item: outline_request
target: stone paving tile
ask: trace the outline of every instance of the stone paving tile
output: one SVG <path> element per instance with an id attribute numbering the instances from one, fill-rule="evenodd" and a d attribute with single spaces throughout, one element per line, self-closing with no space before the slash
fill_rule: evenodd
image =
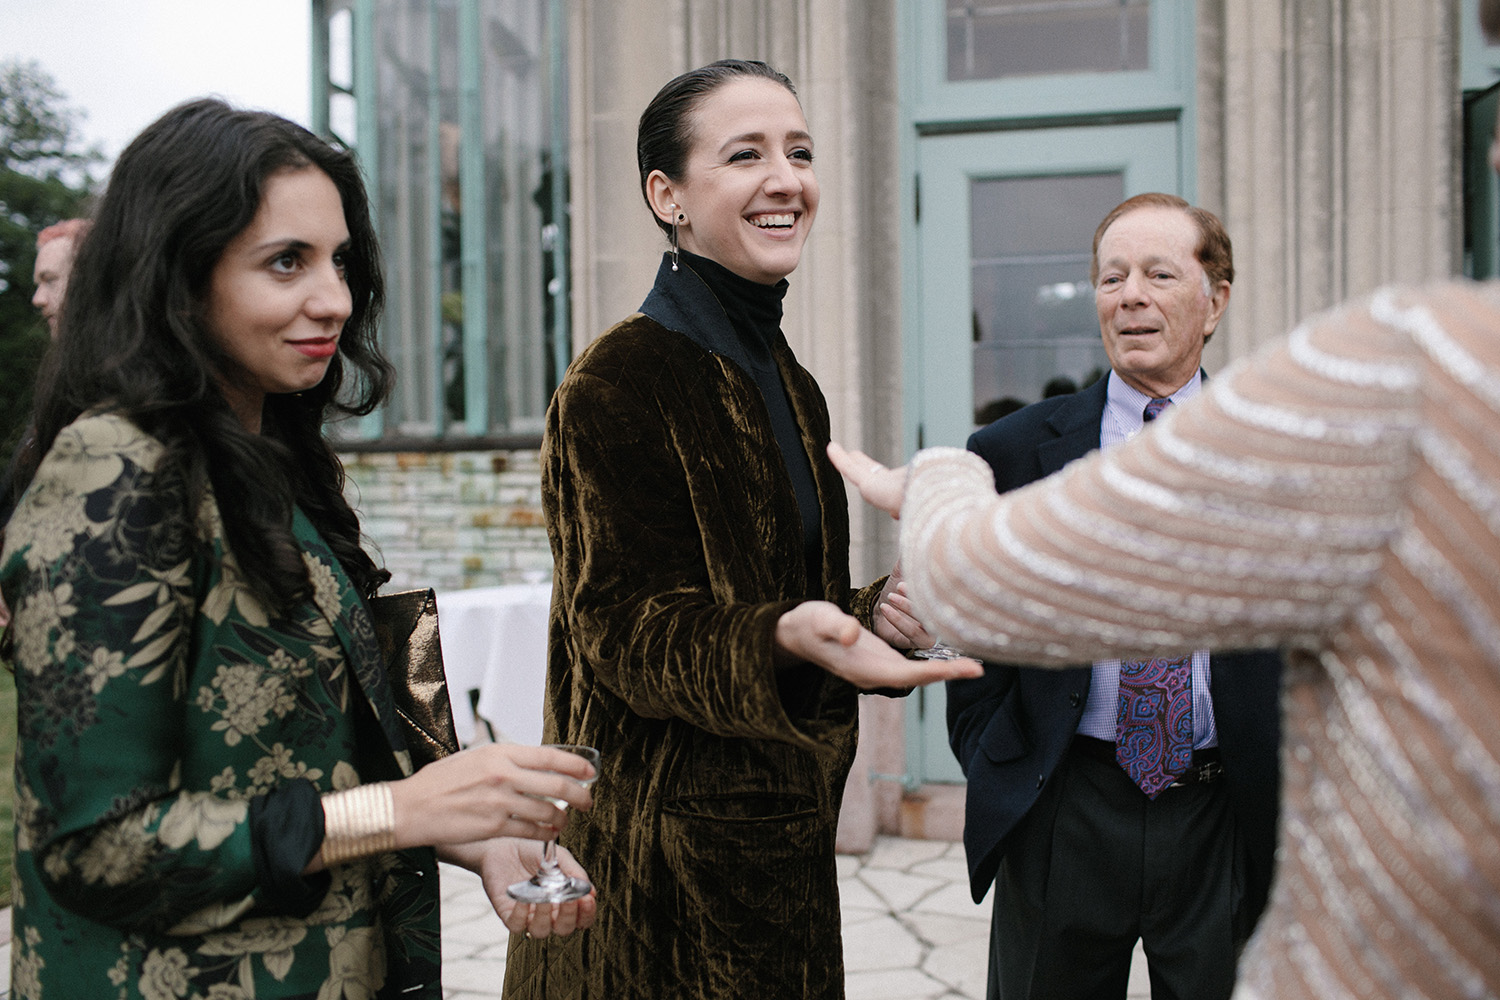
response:
<path id="1" fill-rule="evenodd" d="M 908 870 L 915 865 L 946 855 L 951 848 L 956 847 L 961 851 L 961 846 L 945 841 L 910 840 L 891 837 L 878 837 L 872 850 L 865 858 L 864 868 Z"/>
<path id="2" fill-rule="evenodd" d="M 920 941 L 931 947 L 940 947 L 946 944 L 978 938 L 989 940 L 989 916 L 987 910 L 982 916 L 966 917 L 914 911 L 900 915 L 900 919 Z"/>
<path id="3" fill-rule="evenodd" d="M 444 864 L 440 868 L 444 995 L 446 1000 L 493 1000 L 500 997 L 503 985 L 508 932 L 495 913 L 478 876 L 461 868 Z"/>
<path id="4" fill-rule="evenodd" d="M 488 961 L 481 959 L 466 958 L 455 960 L 446 956 L 443 967 L 444 997 L 450 1000 L 458 996 L 496 998 L 501 997 L 504 978 L 504 961 L 502 952 L 500 959 Z"/>
<path id="5" fill-rule="evenodd" d="M 854 973 L 846 975 L 846 1000 L 939 1000 L 943 998 L 954 998 L 958 1000 L 976 1000 L 965 995 L 953 992 L 948 985 L 933 979 L 915 968 L 891 972 L 876 972 Z"/>
<path id="6" fill-rule="evenodd" d="M 454 921 L 447 913 L 443 913 L 442 942 L 446 954 L 452 946 L 454 954 L 474 954 L 496 943 L 504 943 L 508 938 L 508 932 L 491 910 L 490 920 L 475 918 L 462 921 Z"/>
<path id="7" fill-rule="evenodd" d="M 463 868 L 445 863 L 440 863 L 440 895 L 444 902 L 452 900 L 468 902 L 475 901 L 475 896 L 483 898 L 482 883 L 479 876 Z"/>
<path id="8" fill-rule="evenodd" d="M 499 920 L 494 914 L 493 907 L 485 894 L 477 888 L 470 893 L 443 898 L 440 905 L 445 923 L 463 924 L 490 919 Z"/>
<path id="9" fill-rule="evenodd" d="M 892 915 L 887 914 L 846 923 L 843 928 L 845 966 L 847 971 L 885 971 L 917 968 L 928 949 L 912 932 L 908 927 Z"/>
<path id="10" fill-rule="evenodd" d="M 857 880 L 868 887 L 894 911 L 901 912 L 915 907 L 932 894 L 946 887 L 948 883 L 934 877 L 914 875 L 902 870 L 875 868 L 867 865 L 857 876 Z"/>
<path id="11" fill-rule="evenodd" d="M 851 916 L 862 918 L 872 912 L 888 912 L 888 905 L 869 886 L 859 879 L 857 871 L 846 878 L 841 878 L 839 887 L 841 911 L 845 918 L 845 924 Z"/>
<path id="12" fill-rule="evenodd" d="M 921 912 L 940 913 L 962 918 L 982 921 L 987 925 L 993 909 L 993 900 L 987 895 L 981 903 L 974 903 L 970 894 L 968 879 L 966 874 L 961 880 L 941 882 L 939 887 L 916 903 L 912 909 Z"/>
<path id="13" fill-rule="evenodd" d="M 951 939 L 931 949 L 920 968 L 924 973 L 946 984 L 957 994 L 968 997 L 981 998 L 986 995 L 989 942 L 988 927 L 982 933 L 957 939 Z"/>
<path id="14" fill-rule="evenodd" d="M 951 853 L 913 865 L 909 870 L 914 874 L 926 875 L 946 880 L 967 883 L 969 877 L 967 863 L 961 851 L 955 856 Z"/>

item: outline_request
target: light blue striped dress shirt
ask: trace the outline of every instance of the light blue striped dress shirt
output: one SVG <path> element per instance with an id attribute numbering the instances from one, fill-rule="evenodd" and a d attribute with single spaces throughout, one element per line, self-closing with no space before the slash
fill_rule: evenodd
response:
<path id="1" fill-rule="evenodd" d="M 1121 660 L 1095 661 L 1086 707 L 1077 732 L 1114 743 L 1117 730 L 1117 701 Z M 1143 428 L 1143 410 L 1151 398 L 1130 386 L 1112 371 L 1108 374 L 1107 402 L 1101 426 L 1100 447 L 1106 449 L 1130 439 Z M 1193 653 L 1192 670 L 1194 748 L 1200 749 L 1217 746 L 1217 734 L 1213 716 L 1210 683 L 1209 650 L 1198 650 Z M 1196 396 L 1201 389 L 1201 371 L 1171 396 L 1174 405 Z"/>

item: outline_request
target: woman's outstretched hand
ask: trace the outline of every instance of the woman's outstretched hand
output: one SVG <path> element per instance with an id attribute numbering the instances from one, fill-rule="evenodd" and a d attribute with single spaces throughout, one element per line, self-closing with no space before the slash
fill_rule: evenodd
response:
<path id="1" fill-rule="evenodd" d="M 891 469 L 859 451 L 848 451 L 836 442 L 830 442 L 827 448 L 828 456 L 835 467 L 852 486 L 856 487 L 866 502 L 898 518 L 904 495 L 907 473 L 906 467 Z"/>
<path id="2" fill-rule="evenodd" d="M 944 680 L 979 677 L 983 671 L 982 664 L 973 659 L 937 660 L 908 659 L 831 602 L 809 601 L 798 605 L 779 618 L 775 634 L 777 646 L 788 658 L 811 662 L 862 689 L 913 687 Z"/>
<path id="3" fill-rule="evenodd" d="M 511 884 L 528 879 L 541 866 L 542 845 L 536 841 L 503 839 L 489 843 L 494 846 L 485 851 L 479 870 L 487 895 L 503 923 L 511 933 L 522 933 L 537 940 L 551 935 L 566 936 L 576 930 L 587 929 L 595 922 L 597 897 L 594 891 L 579 899 L 557 904 L 532 904 L 519 902 L 508 895 L 505 889 Z M 587 879 L 588 875 L 569 851 L 559 845 L 556 849 L 556 859 L 562 872 L 571 877 Z"/>
<path id="4" fill-rule="evenodd" d="M 506 890 L 511 884 L 527 880 L 541 866 L 542 844 L 534 840 L 510 838 L 499 838 L 478 843 L 444 846 L 438 850 L 439 859 L 460 866 L 480 875 L 484 890 L 499 918 L 510 932 L 540 939 L 553 935 L 563 936 L 592 926 L 596 913 L 597 895 L 593 892 L 579 899 L 553 904 L 530 904 L 511 899 Z M 560 868 L 568 876 L 587 879 L 588 875 L 568 850 L 558 845 L 555 856 Z"/>

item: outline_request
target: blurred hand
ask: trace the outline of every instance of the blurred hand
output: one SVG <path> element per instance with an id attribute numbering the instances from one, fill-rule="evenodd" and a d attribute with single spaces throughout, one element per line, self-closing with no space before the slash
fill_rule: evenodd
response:
<path id="1" fill-rule="evenodd" d="M 873 625 L 875 634 L 895 648 L 902 649 L 931 647 L 937 639 L 928 632 L 915 615 L 898 563 L 889 576 L 876 603 Z"/>
<path id="2" fill-rule="evenodd" d="M 907 474 L 905 465 L 892 470 L 859 451 L 848 451 L 836 442 L 830 442 L 826 450 L 832 463 L 851 485 L 856 487 L 865 501 L 897 518 L 903 501 Z"/>
<path id="3" fill-rule="evenodd" d="M 779 617 L 776 630 L 776 643 L 786 656 L 813 663 L 863 689 L 913 687 L 944 680 L 979 677 L 984 670 L 978 661 L 966 658 L 951 660 L 909 660 L 831 602 L 809 601 L 799 605 Z"/>

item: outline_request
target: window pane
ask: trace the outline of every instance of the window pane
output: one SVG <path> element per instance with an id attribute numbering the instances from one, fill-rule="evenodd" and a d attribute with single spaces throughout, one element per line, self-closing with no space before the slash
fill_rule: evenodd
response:
<path id="1" fill-rule="evenodd" d="M 1000 415 L 1069 386 L 1080 387 L 1107 369 L 1088 274 L 1093 232 L 1104 215 L 1124 198 L 1123 174 L 1113 173 L 972 180 L 970 187 L 974 399 L 976 424 L 987 423 Z"/>
<path id="2" fill-rule="evenodd" d="M 550 156 L 552 124 L 547 91 L 546 37 L 547 11 L 545 2 L 482 4 L 483 134 L 485 235 L 490 409 L 491 425 L 507 429 L 540 431 L 550 393 L 550 308 L 543 245 L 545 229 L 552 220 Z"/>
<path id="3" fill-rule="evenodd" d="M 1150 0 L 947 0 L 947 77 L 951 82 L 1047 74 L 1134 71 L 1149 69 L 1148 34 Z"/>
<path id="4" fill-rule="evenodd" d="M 348 4 L 335 1 L 329 22 L 330 124 L 339 137 L 352 141 L 357 115 L 374 135 L 356 137 L 374 184 L 372 207 L 386 262 L 387 302 L 381 337 L 399 376 L 383 418 L 385 436 L 417 437 L 540 432 L 549 398 L 568 356 L 567 263 L 566 95 L 564 66 L 554 66 L 552 30 L 563 21 L 563 0 L 522 0 L 504 5 L 465 0 L 374 0 L 369 42 L 355 39 Z M 374 70 L 374 93 L 346 93 L 361 59 Z"/>
<path id="5" fill-rule="evenodd" d="M 353 63 L 352 11 L 346 7 L 330 11 L 328 19 L 328 77 L 331 84 L 347 92 L 354 88 Z"/>
<path id="6" fill-rule="evenodd" d="M 387 308 L 381 325 L 386 349 L 398 372 L 396 387 L 384 416 L 387 435 L 430 436 L 440 432 L 439 405 L 447 421 L 455 417 L 451 391 L 457 332 L 448 313 L 457 278 L 455 215 L 457 204 L 457 92 L 456 59 L 438 59 L 434 72 L 433 48 L 452 53 L 458 28 L 453 5 L 387 1 L 378 5 L 375 23 L 377 142 L 359 144 L 364 156 L 378 148 L 377 223 L 386 260 Z"/>

